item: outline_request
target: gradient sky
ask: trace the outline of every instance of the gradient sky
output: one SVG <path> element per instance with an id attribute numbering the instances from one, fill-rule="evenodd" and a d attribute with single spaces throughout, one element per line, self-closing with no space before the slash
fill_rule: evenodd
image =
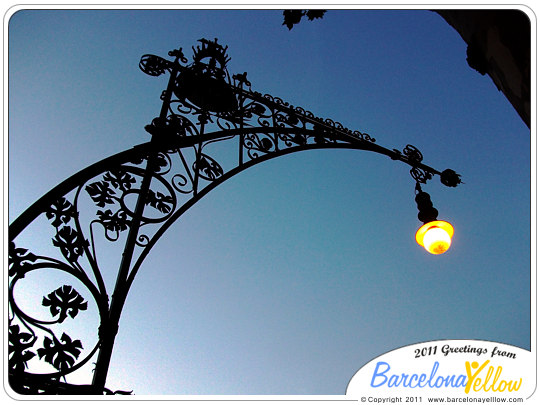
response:
<path id="1" fill-rule="evenodd" d="M 450 251 L 440 256 L 430 255 L 415 243 L 414 235 L 420 224 L 414 199 L 414 183 L 407 165 L 370 152 L 342 150 L 300 152 L 262 163 L 228 180 L 195 205 L 168 231 L 147 259 L 135 281 L 124 310 L 107 384 L 108 388 L 134 390 L 134 394 L 344 394 L 349 381 L 361 366 L 382 353 L 410 344 L 441 339 L 481 339 L 531 349 L 531 141 L 530 131 L 489 77 L 478 74 L 466 64 L 466 43 L 441 17 L 428 10 L 330 10 L 322 20 L 301 23 L 290 31 L 282 24 L 281 10 L 234 11 L 228 10 L 19 10 L 9 18 L 9 223 L 39 197 L 73 173 L 108 156 L 149 140 L 143 127 L 159 114 L 161 92 L 166 86 L 166 77 L 152 78 L 138 70 L 139 57 L 149 52 L 166 58 L 169 51 L 182 46 L 189 57 L 199 38 L 217 39 L 228 47 L 230 74 L 247 72 L 254 90 L 270 94 L 373 136 L 382 147 L 402 149 L 409 143 L 421 149 L 425 163 L 439 170 L 451 168 L 462 175 L 463 184 L 452 190 L 442 185 L 436 177 L 425 186 L 441 218 L 455 224 L 455 237 Z M 23 236 L 28 248 L 37 234 Z M 38 276 L 38 283 L 45 284 L 46 275 Z"/>

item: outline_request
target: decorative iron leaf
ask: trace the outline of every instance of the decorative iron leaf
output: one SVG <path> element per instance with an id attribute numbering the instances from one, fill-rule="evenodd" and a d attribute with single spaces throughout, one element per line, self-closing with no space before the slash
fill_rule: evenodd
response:
<path id="1" fill-rule="evenodd" d="M 114 187 L 122 191 L 126 191 L 130 189 L 132 184 L 137 181 L 129 174 L 124 171 L 120 170 L 115 171 L 110 171 L 104 175 L 103 179 L 108 182 Z"/>
<path id="2" fill-rule="evenodd" d="M 47 219 L 53 219 L 52 224 L 54 227 L 58 228 L 62 223 L 67 224 L 71 219 L 75 217 L 76 213 L 73 205 L 63 197 L 54 203 L 46 213 Z"/>
<path id="3" fill-rule="evenodd" d="M 12 240 L 9 244 L 8 255 L 8 272 L 10 277 L 16 276 L 23 277 L 25 273 L 28 266 L 28 262 L 35 262 L 38 258 L 33 254 L 28 252 L 28 250 L 24 248 L 17 248 Z"/>
<path id="4" fill-rule="evenodd" d="M 68 315 L 73 318 L 78 314 L 79 310 L 83 311 L 87 309 L 88 305 L 84 300 L 84 298 L 71 286 L 65 285 L 48 294 L 46 297 L 43 297 L 42 305 L 50 307 L 50 311 L 53 316 L 60 314 L 58 319 L 58 323 L 62 323 Z"/>
<path id="5" fill-rule="evenodd" d="M 59 247 L 64 257 L 71 262 L 76 262 L 80 256 L 84 253 L 84 247 L 88 245 L 88 241 L 84 240 L 75 230 L 68 226 L 64 226 L 58 231 L 56 236 L 52 240 L 54 246 Z"/>
<path id="6" fill-rule="evenodd" d="M 173 201 L 172 197 L 163 194 L 159 192 L 155 192 L 150 189 L 146 203 L 151 206 L 163 213 L 168 213 L 172 210 Z"/>
<path id="7" fill-rule="evenodd" d="M 64 371 L 73 366 L 76 360 L 79 356 L 83 348 L 82 343 L 78 340 L 72 341 L 70 337 L 67 334 L 63 333 L 61 337 L 62 344 L 54 335 L 52 340 L 48 337 L 44 337 L 44 347 L 37 350 L 40 359 L 45 358 L 43 359 L 60 371 Z"/>
<path id="8" fill-rule="evenodd" d="M 110 188 L 108 183 L 104 181 L 100 181 L 88 185 L 85 189 L 91 197 L 98 207 L 105 207 L 106 204 L 110 204 L 114 202 L 114 201 L 111 197 L 115 195 L 115 191 Z"/>
<path id="9" fill-rule="evenodd" d="M 20 330 L 19 325 L 9 325 L 9 334 L 8 338 L 9 344 L 9 354 L 8 352 L 9 359 L 8 361 L 10 370 L 14 372 L 21 372 L 27 367 L 26 362 L 33 358 L 36 354 L 29 350 L 35 342 L 35 337 L 29 333 L 21 333 Z"/>
<path id="10" fill-rule="evenodd" d="M 209 156 L 203 153 L 201 153 L 199 158 L 193 165 L 194 170 L 196 170 L 201 178 L 211 181 L 214 180 L 223 175 L 223 170 L 219 163 Z"/>
<path id="11" fill-rule="evenodd" d="M 111 210 L 102 211 L 98 209 L 97 214 L 99 218 L 99 221 L 107 230 L 120 232 L 126 230 L 130 222 L 127 218 L 126 214 L 122 209 L 113 214 Z"/>

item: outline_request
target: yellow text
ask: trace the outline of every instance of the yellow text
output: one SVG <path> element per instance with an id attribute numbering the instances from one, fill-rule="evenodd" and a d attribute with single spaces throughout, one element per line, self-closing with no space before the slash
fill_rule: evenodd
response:
<path id="1" fill-rule="evenodd" d="M 482 365 L 475 361 L 471 363 L 467 361 L 465 364 L 468 380 L 465 389 L 465 393 L 469 393 L 471 389 L 476 392 L 483 390 L 484 391 L 502 392 L 506 390 L 510 392 L 519 390 L 521 386 L 522 381 L 521 377 L 518 381 L 500 379 L 503 370 L 502 366 L 498 366 L 496 370 L 493 366 L 488 366 L 486 373 L 481 375 L 481 373 L 486 367 L 490 361 L 486 360 Z"/>

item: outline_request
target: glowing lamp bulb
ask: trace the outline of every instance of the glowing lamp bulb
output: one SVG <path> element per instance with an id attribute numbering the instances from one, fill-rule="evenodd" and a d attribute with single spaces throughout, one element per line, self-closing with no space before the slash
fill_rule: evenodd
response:
<path id="1" fill-rule="evenodd" d="M 447 251 L 451 244 L 451 240 L 454 231 L 452 225 L 447 222 L 437 220 L 425 224 L 419 228 L 416 234 L 416 239 L 417 243 L 425 248 L 429 253 L 436 254 L 441 254 Z"/>

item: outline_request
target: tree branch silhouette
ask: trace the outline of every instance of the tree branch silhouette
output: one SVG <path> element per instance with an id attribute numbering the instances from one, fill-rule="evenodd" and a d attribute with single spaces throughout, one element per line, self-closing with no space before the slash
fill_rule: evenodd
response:
<path id="1" fill-rule="evenodd" d="M 283 12 L 284 20 L 282 25 L 286 25 L 290 31 L 293 27 L 293 26 L 299 23 L 304 16 L 306 16 L 310 22 L 315 19 L 323 18 L 323 17 L 327 10 L 284 10 Z"/>

